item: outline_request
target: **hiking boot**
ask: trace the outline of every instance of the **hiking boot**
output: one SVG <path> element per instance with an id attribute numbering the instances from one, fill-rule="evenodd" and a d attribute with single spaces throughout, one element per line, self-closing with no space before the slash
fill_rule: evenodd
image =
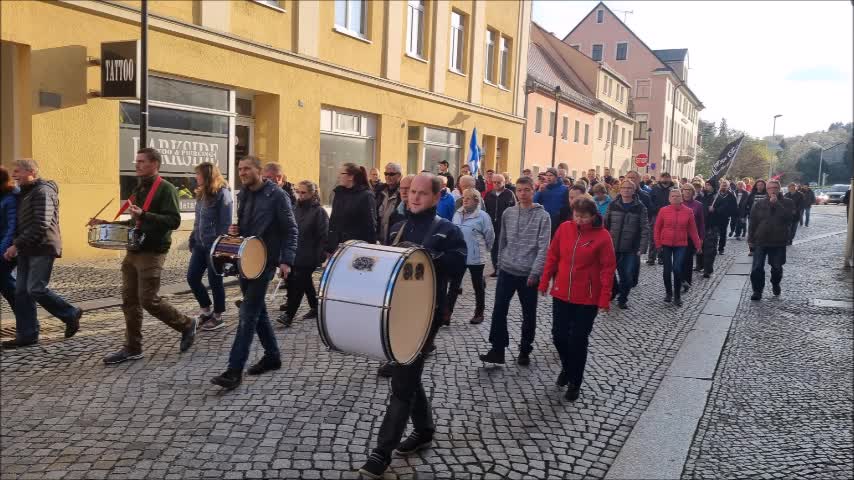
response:
<path id="1" fill-rule="evenodd" d="M 703 276 L 703 278 L 707 279 L 710 278 L 710 273 L 704 273 Z"/>
<path id="2" fill-rule="evenodd" d="M 441 325 L 444 326 L 450 326 L 451 324 L 451 317 L 453 312 L 446 312 L 442 314 L 442 321 Z"/>
<path id="3" fill-rule="evenodd" d="M 83 310 L 80 308 L 78 308 L 76 313 L 74 316 L 66 325 L 64 335 L 65 339 L 73 337 L 79 330 L 80 326 L 80 320 L 83 314 Z"/>
<path id="4" fill-rule="evenodd" d="M 484 316 L 482 313 L 478 314 L 476 313 L 470 320 L 470 324 L 481 324 L 484 320 Z"/>
<path id="5" fill-rule="evenodd" d="M 386 362 L 381 365 L 378 369 L 377 374 L 382 377 L 386 378 L 390 378 L 392 376 L 394 368 L 394 364 L 390 362 Z"/>
<path id="6" fill-rule="evenodd" d="M 212 314 L 204 324 L 202 324 L 202 330 L 207 331 L 212 331 L 217 330 L 225 326 L 224 320 L 222 318 L 221 314 Z"/>
<path id="7" fill-rule="evenodd" d="M 530 353 L 526 352 L 520 352 L 520 353 L 517 359 L 517 364 L 521 366 L 528 366 L 530 363 Z"/>
<path id="8" fill-rule="evenodd" d="M 572 384 L 568 384 L 567 390 L 564 396 L 565 399 L 571 402 L 573 402 L 579 398 L 580 394 L 580 387 Z"/>
<path id="9" fill-rule="evenodd" d="M 414 431 L 403 441 L 402 441 L 394 451 L 395 454 L 399 456 L 408 456 L 413 454 L 420 450 L 430 447 L 432 444 L 433 438 L 433 434 L 422 433 Z"/>
<path id="10" fill-rule="evenodd" d="M 313 320 L 317 319 L 317 314 L 318 316 L 317 309 L 315 308 L 310 308 L 308 312 L 301 317 L 302 320 Z"/>
<path id="11" fill-rule="evenodd" d="M 724 250 L 719 250 L 718 254 L 719 256 L 723 256 L 724 254 Z"/>
<path id="12" fill-rule="evenodd" d="M 560 387 L 562 387 L 568 385 L 568 374 L 564 371 L 562 370 L 559 374 L 556 381 L 556 385 Z"/>
<path id="13" fill-rule="evenodd" d="M 772 292 L 774 296 L 779 296 L 781 293 L 781 288 L 780 284 L 772 284 Z"/>
<path id="14" fill-rule="evenodd" d="M 117 352 L 105 356 L 103 360 L 105 364 L 109 365 L 122 363 L 126 361 L 142 359 L 143 357 L 143 352 L 136 353 L 132 353 L 123 348 Z"/>
<path id="15" fill-rule="evenodd" d="M 192 319 L 190 325 L 182 332 L 180 344 L 180 352 L 185 352 L 193 345 L 198 325 L 198 319 Z"/>
<path id="16" fill-rule="evenodd" d="M 680 297 L 675 297 L 673 300 L 673 304 L 678 307 L 680 307 L 683 305 L 682 301 Z"/>
<path id="17" fill-rule="evenodd" d="M 242 378 L 242 374 L 240 370 L 228 368 L 224 373 L 211 379 L 211 383 L 219 386 L 227 390 L 232 390 L 236 388 L 240 385 Z"/>
<path id="18" fill-rule="evenodd" d="M 378 480 L 382 478 L 390 463 L 390 459 L 386 458 L 380 453 L 376 452 L 372 452 L 367 461 L 358 471 L 358 473 L 372 480 Z"/>
<path id="19" fill-rule="evenodd" d="M 255 364 L 250 367 L 247 372 L 248 375 L 259 375 L 269 371 L 277 370 L 281 368 L 281 360 L 278 358 L 272 358 L 265 355 Z"/>
<path id="20" fill-rule="evenodd" d="M 286 328 L 292 327 L 293 319 L 291 316 L 286 313 L 283 313 L 277 317 L 276 322 L 282 325 Z"/>
<path id="21" fill-rule="evenodd" d="M 488 354 L 483 354 L 479 356 L 480 360 L 487 363 L 501 364 L 505 364 L 504 351 L 503 349 L 497 350 L 493 348 L 489 350 Z"/>
<path id="22" fill-rule="evenodd" d="M 664 302 L 667 303 L 671 303 L 672 301 L 672 294 L 668 293 L 667 293 L 664 299 Z"/>
<path id="23" fill-rule="evenodd" d="M 682 293 L 686 293 L 690 290 L 691 284 L 686 281 L 682 283 Z"/>
<path id="24" fill-rule="evenodd" d="M 2 342 L 2 348 L 7 349 L 11 349 L 22 348 L 30 346 L 38 345 L 38 338 L 32 338 L 30 339 L 17 339 L 5 341 Z"/>

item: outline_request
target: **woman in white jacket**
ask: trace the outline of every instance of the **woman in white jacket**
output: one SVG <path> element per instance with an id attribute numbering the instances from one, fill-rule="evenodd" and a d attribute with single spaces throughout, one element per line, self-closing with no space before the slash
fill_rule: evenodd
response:
<path id="1" fill-rule="evenodd" d="M 476 324 L 482 323 L 484 318 L 485 300 L 484 267 L 489 257 L 495 235 L 491 220 L 488 214 L 480 208 L 481 196 L 477 190 L 471 188 L 464 191 L 462 197 L 462 207 L 457 210 L 453 218 L 453 223 L 459 227 L 463 234 L 467 245 L 467 266 L 475 293 L 476 301 L 476 310 L 469 323 Z M 451 316 L 456 302 L 462 281 L 462 275 L 452 280 L 449 290 L 448 310 L 445 314 L 443 319 L 445 325 L 449 325 Z"/>

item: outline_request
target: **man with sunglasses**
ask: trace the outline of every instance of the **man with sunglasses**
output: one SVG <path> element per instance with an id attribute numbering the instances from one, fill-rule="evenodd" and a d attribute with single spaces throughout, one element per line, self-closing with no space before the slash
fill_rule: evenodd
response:
<path id="1" fill-rule="evenodd" d="M 384 173 L 385 183 L 377 193 L 378 216 L 377 227 L 378 238 L 383 239 L 387 238 L 388 231 L 389 227 L 398 221 L 397 208 L 401 201 L 399 189 L 402 173 L 401 165 L 397 163 L 389 163 L 385 166 Z"/>

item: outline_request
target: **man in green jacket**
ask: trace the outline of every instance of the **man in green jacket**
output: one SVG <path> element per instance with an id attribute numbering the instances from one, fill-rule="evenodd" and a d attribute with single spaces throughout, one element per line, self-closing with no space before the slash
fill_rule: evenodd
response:
<path id="1" fill-rule="evenodd" d="M 178 228 L 181 222 L 177 188 L 161 178 L 147 210 L 143 209 L 150 192 L 159 176 L 162 155 L 154 148 L 141 148 L 136 155 L 136 172 L 139 182 L 132 195 L 132 203 L 127 210 L 131 217 L 129 226 L 135 226 L 141 237 L 138 246 L 130 246 L 122 263 L 122 307 L 126 323 L 126 342 L 122 349 L 105 357 L 104 364 L 115 364 L 142 358 L 142 323 L 143 309 L 181 334 L 180 351 L 184 352 L 193 345 L 198 321 L 181 313 L 158 295 L 162 271 L 171 243 L 171 231 Z M 105 223 L 93 219 L 92 224 Z"/>

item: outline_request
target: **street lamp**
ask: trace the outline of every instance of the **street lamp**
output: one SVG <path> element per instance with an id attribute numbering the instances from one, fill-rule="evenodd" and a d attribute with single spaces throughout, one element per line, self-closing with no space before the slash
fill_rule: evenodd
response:
<path id="1" fill-rule="evenodd" d="M 826 148 L 821 147 L 821 145 L 815 142 L 810 142 L 812 146 L 818 147 L 820 150 L 820 160 L 818 173 L 817 184 L 822 187 L 822 176 L 821 178 L 822 173 L 823 153 L 839 146 L 845 144 L 845 142 L 841 142 L 834 145 L 830 147 Z"/>
<path id="2" fill-rule="evenodd" d="M 772 140 L 776 142 L 776 119 L 782 116 L 782 114 L 778 114 L 773 117 Z M 769 171 L 768 180 L 770 180 L 772 175 L 773 161 L 773 156 L 769 161 Z M 774 155 L 776 155 L 776 152 L 774 152 Z"/>
<path id="3" fill-rule="evenodd" d="M 647 129 L 648 150 L 647 153 L 647 160 L 646 173 L 650 172 L 649 171 L 649 163 L 651 160 L 650 153 L 651 155 L 651 135 L 653 131 L 651 127 Z"/>
<path id="4" fill-rule="evenodd" d="M 551 165 L 553 169 L 555 167 L 556 147 L 556 141 L 558 129 L 558 118 L 559 100 L 561 92 L 561 88 L 558 84 L 554 89 L 555 99 L 554 127 L 553 137 L 552 158 Z"/>

